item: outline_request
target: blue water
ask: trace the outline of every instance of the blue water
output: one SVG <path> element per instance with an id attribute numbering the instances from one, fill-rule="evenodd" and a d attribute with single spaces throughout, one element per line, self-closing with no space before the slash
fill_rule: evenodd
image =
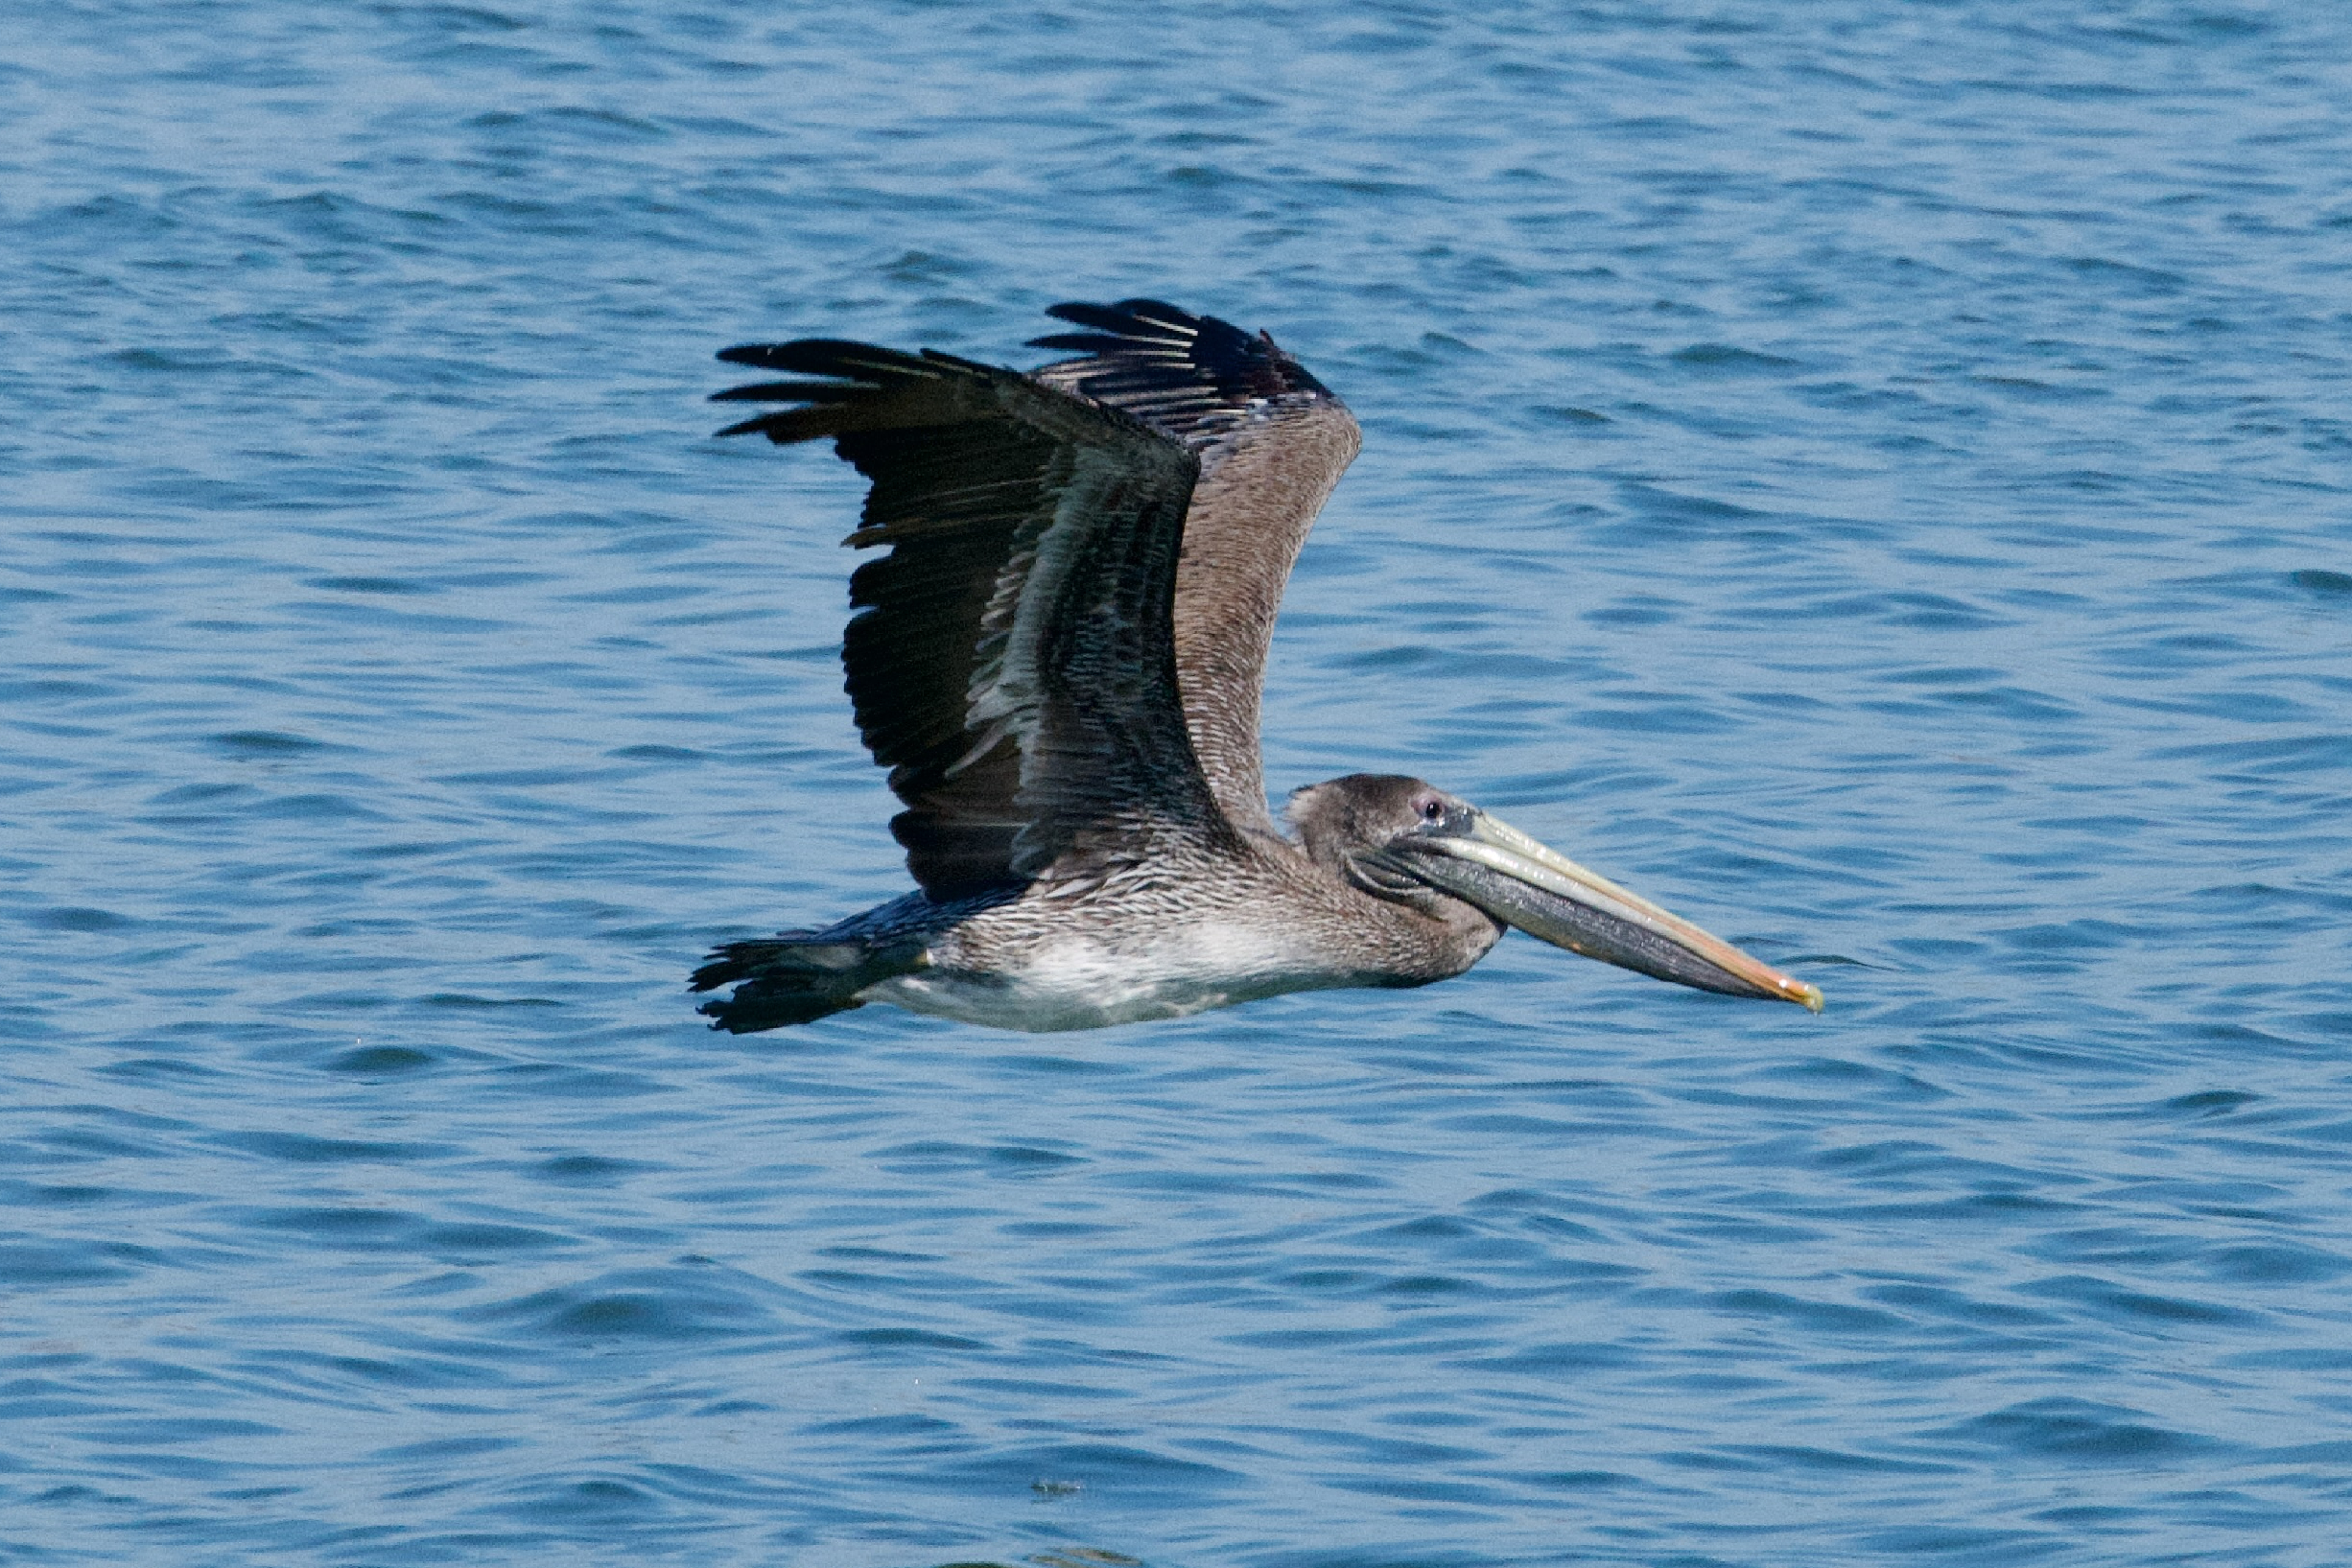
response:
<path id="1" fill-rule="evenodd" d="M 2352 1552 L 2352 10 L 2231 0 L 1110 7 L 116 4 L 14 6 L 0 72 L 0 1562 L 34 1564 L 1047 1564 L 1047 1568 L 2179 1563 L 2335 1568 Z M 1302 562 L 1277 643 L 1265 717 L 1276 788 L 1362 768 L 1423 772 L 1826 989 L 1825 1016 L 1681 992 L 1515 938 L 1470 976 L 1420 994 L 1320 994 L 1098 1036 L 997 1035 L 878 1009 L 741 1041 L 702 1031 L 681 979 L 711 941 L 854 911 L 906 885 L 835 667 L 857 481 L 819 454 L 708 440 L 726 343 L 830 333 L 1027 363 L 1045 303 L 1141 293 L 1268 328 L 1356 409 L 1368 444 Z"/>

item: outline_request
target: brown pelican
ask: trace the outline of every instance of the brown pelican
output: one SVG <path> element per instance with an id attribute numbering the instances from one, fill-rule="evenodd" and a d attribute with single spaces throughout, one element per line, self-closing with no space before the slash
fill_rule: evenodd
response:
<path id="1" fill-rule="evenodd" d="M 1466 971 L 1512 926 L 1568 949 L 1691 987 L 1821 1008 L 1821 995 L 1454 797 L 1409 777 L 1354 774 L 1293 793 L 1279 830 L 1264 797 L 1258 735 L 1262 670 L 1283 585 L 1314 517 L 1360 445 L 1359 428 L 1341 401 L 1268 338 L 1148 299 L 1054 306 L 1048 314 L 1083 329 L 1032 343 L 1077 355 L 1028 372 L 826 339 L 728 348 L 720 360 L 807 378 L 736 386 L 717 399 L 787 405 L 723 430 L 787 444 L 825 438 L 872 483 L 852 546 L 888 548 L 854 572 L 843 657 L 857 725 L 905 808 L 891 824 L 919 890 L 828 927 L 722 945 L 692 978 L 695 991 L 737 986 L 700 1010 L 739 1034 L 793 1024 L 875 1001 L 995 1026 L 1049 1031 L 1167 1018 L 1303 989 L 1422 985 Z"/>

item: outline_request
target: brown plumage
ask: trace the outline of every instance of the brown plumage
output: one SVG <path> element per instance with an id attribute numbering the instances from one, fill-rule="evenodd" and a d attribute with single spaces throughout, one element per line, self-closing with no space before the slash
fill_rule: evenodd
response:
<path id="1" fill-rule="evenodd" d="M 1039 338 L 1032 346 L 1081 351 L 1084 358 L 1049 364 L 1031 374 L 1040 381 L 1127 411 L 1184 443 L 1200 463 L 1178 562 L 1172 622 L 1184 722 L 1203 773 L 1229 820 L 1246 831 L 1280 836 L 1267 807 L 1260 760 L 1259 702 L 1273 629 L 1287 578 L 1316 517 L 1361 445 L 1361 430 L 1343 403 L 1263 334 L 1251 336 L 1222 321 L 1140 299 L 1112 308 L 1062 304 L 1049 314 L 1098 330 Z"/>
<path id="2" fill-rule="evenodd" d="M 843 662 L 859 733 L 906 807 L 892 822 L 920 892 L 827 928 L 723 946 L 694 976 L 696 990 L 742 983 L 703 1009 L 729 1030 L 770 1028 L 875 999 L 1011 1027 L 1062 1028 L 1168 1015 L 1315 985 L 1421 984 L 1467 969 L 1509 924 L 1622 963 L 1595 920 L 1675 920 L 1603 882 L 1616 914 L 1575 913 L 1577 867 L 1515 869 L 1510 856 L 1551 853 L 1415 780 L 1356 775 L 1302 794 L 1306 849 L 1281 834 L 1266 805 L 1257 735 L 1262 672 L 1284 583 L 1314 517 L 1359 446 L 1361 433 L 1342 403 L 1269 339 L 1152 300 L 1059 306 L 1050 314 L 1084 330 L 1036 340 L 1077 355 L 1025 374 L 930 351 L 909 354 L 828 339 L 734 348 L 721 359 L 805 378 L 733 387 L 720 399 L 788 405 L 722 430 L 788 444 L 825 437 L 873 483 L 851 546 L 888 549 L 854 572 Z M 1746 958 L 1659 969 L 1651 940 L 1637 968 L 1708 989 L 1819 999 Z M 1552 892 L 1496 892 L 1524 871 Z"/>

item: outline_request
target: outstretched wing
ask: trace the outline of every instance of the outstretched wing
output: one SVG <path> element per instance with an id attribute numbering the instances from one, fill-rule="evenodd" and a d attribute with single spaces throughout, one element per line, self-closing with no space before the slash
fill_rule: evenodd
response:
<path id="1" fill-rule="evenodd" d="M 873 483 L 851 546 L 889 548 L 855 571 L 843 657 L 856 718 L 866 744 L 906 807 L 892 823 L 916 880 L 935 899 L 952 899 L 1028 878 L 1097 876 L 1165 847 L 1167 834 L 1212 838 L 1227 832 L 1192 751 L 1178 692 L 1171 620 L 1180 540 L 1200 462 L 1182 443 L 1124 413 L 1007 371 L 931 352 L 910 355 L 853 342 L 813 339 L 726 349 L 721 360 L 822 379 L 737 386 L 718 399 L 788 404 L 718 433 L 763 433 L 781 445 L 825 437 Z"/>
<path id="2" fill-rule="evenodd" d="M 1085 357 L 1043 366 L 1032 379 L 1128 412 L 1196 453 L 1202 467 L 1185 524 L 1174 603 L 1175 656 L 1186 724 L 1211 789 L 1231 822 L 1246 830 L 1275 835 L 1264 794 L 1258 733 L 1263 670 L 1279 605 L 1295 558 L 1319 510 L 1360 446 L 1360 429 L 1340 400 L 1265 336 L 1150 299 L 1131 299 L 1110 306 L 1062 303 L 1048 314 L 1089 330 L 1040 338 L 1033 346 L 1075 351 Z"/>

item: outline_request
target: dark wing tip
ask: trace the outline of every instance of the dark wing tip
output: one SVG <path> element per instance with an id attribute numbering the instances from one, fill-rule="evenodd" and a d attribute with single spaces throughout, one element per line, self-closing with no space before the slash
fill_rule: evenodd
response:
<path id="1" fill-rule="evenodd" d="M 1141 336 L 1191 337 L 1206 319 L 1165 302 L 1145 298 L 1133 298 L 1108 306 L 1083 301 L 1062 302 L 1047 308 L 1045 315 L 1129 339 Z M 1154 334 L 1139 329 L 1159 329 Z"/>
<path id="2" fill-rule="evenodd" d="M 869 389 L 860 386 L 837 381 L 819 382 L 780 382 L 750 384 L 725 389 L 710 395 L 709 401 L 796 402 L 810 403 L 847 402 L 863 394 Z"/>
<path id="3" fill-rule="evenodd" d="M 779 381 L 746 384 L 712 394 L 711 401 L 793 404 L 798 406 L 748 419 L 715 433 L 717 436 L 762 433 L 780 445 L 840 434 L 857 408 L 894 387 L 942 378 L 943 365 L 965 369 L 986 369 L 932 354 L 913 355 L 847 339 L 807 339 L 784 342 L 735 345 L 717 354 L 722 362 L 823 378 L 815 381 Z"/>
<path id="4" fill-rule="evenodd" d="M 727 363 L 844 379 L 874 381 L 880 376 L 925 372 L 925 358 L 853 340 L 826 339 L 806 339 L 778 343 L 741 344 L 719 351 L 716 358 Z"/>
<path id="5" fill-rule="evenodd" d="M 1130 342 L 1129 339 L 1099 332 L 1048 335 L 1028 339 L 1026 346 L 1062 350 L 1089 355 L 1104 355 L 1117 353 Z"/>
<path id="6" fill-rule="evenodd" d="M 736 386 L 710 395 L 709 402 L 792 403 L 798 407 L 763 413 L 713 433 L 716 437 L 763 433 L 781 446 L 835 433 L 821 410 L 851 403 L 875 391 L 866 385 L 836 380 L 821 382 L 767 382 Z"/>
<path id="7" fill-rule="evenodd" d="M 1077 367 L 1079 388 L 1105 401 L 1124 404 L 1158 393 L 1195 392 L 1230 406 L 1294 393 L 1329 397 L 1329 390 L 1263 333 L 1253 335 L 1221 318 L 1190 313 L 1164 301 L 1141 296 L 1107 305 L 1074 301 L 1049 306 L 1047 316 L 1091 330 L 1050 335 L 1033 339 L 1030 345 L 1084 355 L 1100 363 L 1095 367 Z"/>

